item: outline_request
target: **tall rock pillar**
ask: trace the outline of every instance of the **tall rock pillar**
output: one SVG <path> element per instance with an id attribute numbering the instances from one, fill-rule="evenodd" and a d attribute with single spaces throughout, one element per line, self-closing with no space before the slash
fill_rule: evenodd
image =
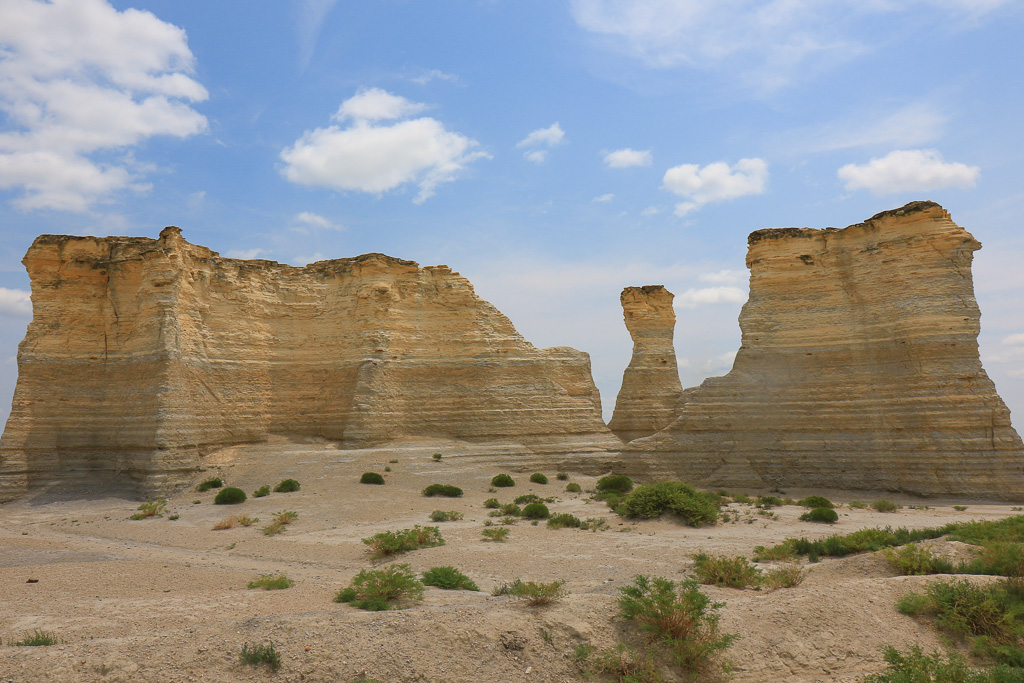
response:
<path id="1" fill-rule="evenodd" d="M 620 296 L 626 326 L 634 342 L 632 359 L 624 374 L 610 428 L 624 442 L 651 435 L 665 427 L 677 417 L 677 404 L 682 391 L 673 343 L 675 316 L 673 305 L 674 295 L 662 285 L 647 285 L 642 287 L 625 287 Z"/>

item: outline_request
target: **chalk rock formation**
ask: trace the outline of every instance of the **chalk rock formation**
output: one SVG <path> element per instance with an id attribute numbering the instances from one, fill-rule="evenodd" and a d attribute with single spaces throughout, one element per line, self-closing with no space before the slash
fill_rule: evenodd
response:
<path id="1" fill-rule="evenodd" d="M 133 483 L 138 492 L 148 496 L 183 484 L 208 452 L 227 445 L 265 441 L 269 434 L 326 438 L 356 448 L 411 435 L 521 444 L 535 452 L 568 452 L 621 446 L 602 421 L 599 395 L 592 380 L 588 355 L 570 348 L 537 349 L 522 338 L 503 314 L 476 296 L 470 282 L 445 266 L 428 267 L 378 254 L 318 262 L 301 269 L 265 260 L 233 260 L 185 241 L 174 227 L 165 229 L 158 238 L 40 236 L 23 260 L 31 276 L 34 317 L 19 351 L 19 376 L 11 414 L 0 444 L 0 500 L 11 498 L 33 485 L 93 477 Z"/>
<path id="2" fill-rule="evenodd" d="M 750 296 L 741 313 L 742 344 L 730 373 L 683 392 L 678 418 L 658 434 L 630 443 L 629 450 L 659 456 L 652 460 L 688 479 L 711 485 L 822 487 L 903 491 L 924 495 L 952 495 L 1024 500 L 1024 446 L 1011 425 L 1009 412 L 981 365 L 978 354 L 979 310 L 972 291 L 971 262 L 979 243 L 934 202 L 915 202 L 841 230 L 796 228 L 759 230 L 749 236 Z"/>
<path id="3" fill-rule="evenodd" d="M 653 434 L 666 426 L 675 419 L 677 404 L 682 391 L 673 344 L 675 317 L 673 306 L 674 295 L 661 285 L 649 285 L 641 287 L 625 287 L 620 296 L 626 326 L 634 343 L 632 359 L 624 373 L 613 416 L 608 426 L 624 442 Z"/>

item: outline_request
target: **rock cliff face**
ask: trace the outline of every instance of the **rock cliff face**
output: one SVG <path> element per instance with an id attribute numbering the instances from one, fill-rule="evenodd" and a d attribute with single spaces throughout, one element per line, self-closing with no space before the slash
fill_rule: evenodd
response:
<path id="1" fill-rule="evenodd" d="M 476 296 L 470 282 L 445 266 L 428 267 L 378 254 L 324 261 L 300 269 L 268 261 L 233 260 L 185 241 L 177 228 L 166 228 L 158 239 L 40 236 L 23 259 L 31 277 L 34 317 L 19 351 L 19 377 L 9 421 L 0 443 L 0 501 L 24 492 L 29 486 L 94 478 L 128 484 L 143 496 L 162 492 L 185 482 L 208 452 L 227 445 L 263 441 L 271 434 L 331 439 L 355 448 L 410 435 L 522 444 L 534 452 L 564 453 L 621 446 L 604 424 L 587 354 L 566 347 L 538 350 L 522 338 L 503 314 Z"/>
<path id="2" fill-rule="evenodd" d="M 959 495 L 1024 500 L 1024 446 L 1011 425 L 1009 412 L 980 364 L 977 342 L 980 313 L 973 294 L 971 260 L 980 244 L 936 203 L 917 202 L 841 230 L 794 228 L 755 231 L 749 238 L 750 297 L 741 312 L 742 344 L 730 373 L 683 392 L 677 419 L 660 433 L 628 445 L 637 456 L 648 452 L 660 466 L 704 484 L 731 486 L 790 486 L 903 491 L 924 495 Z"/>
<path id="3" fill-rule="evenodd" d="M 677 404 L 682 391 L 673 344 L 675 317 L 673 306 L 674 295 L 661 285 L 648 285 L 641 287 L 625 287 L 620 296 L 626 326 L 634 343 L 632 359 L 624 373 L 622 385 L 618 394 L 614 414 L 609 426 L 616 435 L 625 442 L 653 434 L 675 420 Z"/>

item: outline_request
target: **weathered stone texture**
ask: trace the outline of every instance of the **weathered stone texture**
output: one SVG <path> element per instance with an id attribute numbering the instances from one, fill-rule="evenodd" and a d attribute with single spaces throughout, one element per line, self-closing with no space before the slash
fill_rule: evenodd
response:
<path id="1" fill-rule="evenodd" d="M 634 343 L 631 362 L 624 373 L 613 416 L 608 426 L 624 442 L 651 435 L 675 420 L 678 401 L 682 392 L 673 342 L 675 315 L 673 307 L 674 295 L 661 285 L 648 285 L 641 287 L 625 287 L 620 296 L 626 326 Z"/>
<path id="2" fill-rule="evenodd" d="M 470 282 L 445 266 L 428 267 L 378 254 L 324 261 L 300 269 L 273 262 L 228 259 L 183 240 L 177 228 L 166 228 L 158 239 L 40 236 L 23 259 L 31 277 L 34 318 L 19 351 L 19 377 L 9 421 L 0 443 L 0 501 L 23 492 L 31 485 L 92 478 L 130 482 L 143 494 L 160 493 L 184 482 L 199 465 L 203 454 L 227 445 L 263 441 L 270 434 L 331 439 L 355 448 L 410 435 L 522 444 L 536 453 L 615 448 L 620 445 L 602 421 L 599 395 L 590 375 L 589 355 L 570 348 L 537 349 L 522 338 L 503 314 L 476 296 Z"/>
<path id="3" fill-rule="evenodd" d="M 959 495 L 1024 500 L 1024 446 L 1011 425 L 1009 412 L 981 365 L 978 353 L 979 311 L 972 288 L 971 261 L 980 244 L 933 202 L 916 202 L 841 230 L 794 228 L 755 231 L 749 238 L 750 296 L 741 313 L 742 344 L 731 372 L 684 391 L 676 421 L 656 435 L 630 443 L 628 448 L 667 469 L 706 485 L 789 486 L 904 491 L 924 495 Z"/>

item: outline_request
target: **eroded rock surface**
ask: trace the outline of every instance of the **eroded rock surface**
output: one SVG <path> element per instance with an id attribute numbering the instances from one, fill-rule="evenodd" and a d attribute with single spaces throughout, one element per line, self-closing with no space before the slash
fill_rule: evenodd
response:
<path id="1" fill-rule="evenodd" d="M 23 259 L 31 277 L 34 318 L 19 349 L 19 376 L 11 413 L 0 444 L 0 501 L 23 493 L 28 486 L 93 478 L 124 483 L 145 496 L 164 492 L 188 480 L 207 453 L 227 445 L 263 441 L 271 434 L 325 438 L 354 448 L 410 436 L 515 443 L 535 453 L 599 450 L 621 446 L 604 424 L 587 354 L 565 347 L 538 350 L 522 338 L 503 314 L 475 294 L 470 282 L 445 266 L 428 267 L 378 254 L 318 262 L 301 269 L 269 261 L 228 259 L 184 240 L 177 228 L 166 228 L 158 238 L 40 236 Z"/>
<path id="2" fill-rule="evenodd" d="M 653 434 L 675 420 L 677 404 L 682 392 L 673 342 L 675 315 L 673 307 L 674 295 L 661 285 L 648 285 L 641 287 L 625 287 L 620 296 L 626 326 L 634 343 L 631 362 L 624 373 L 613 416 L 608 427 L 625 442 Z"/>
<path id="3" fill-rule="evenodd" d="M 916 202 L 841 230 L 796 228 L 759 230 L 749 236 L 750 296 L 741 313 L 742 344 L 730 373 L 684 391 L 676 421 L 657 434 L 631 443 L 627 448 L 650 464 L 703 484 L 727 486 L 791 486 L 904 491 L 924 495 L 952 495 L 1024 500 L 1024 446 L 1011 425 L 1009 412 L 980 363 L 977 342 L 980 314 L 974 296 L 971 272 L 972 253 L 982 246 L 935 202 Z"/>

